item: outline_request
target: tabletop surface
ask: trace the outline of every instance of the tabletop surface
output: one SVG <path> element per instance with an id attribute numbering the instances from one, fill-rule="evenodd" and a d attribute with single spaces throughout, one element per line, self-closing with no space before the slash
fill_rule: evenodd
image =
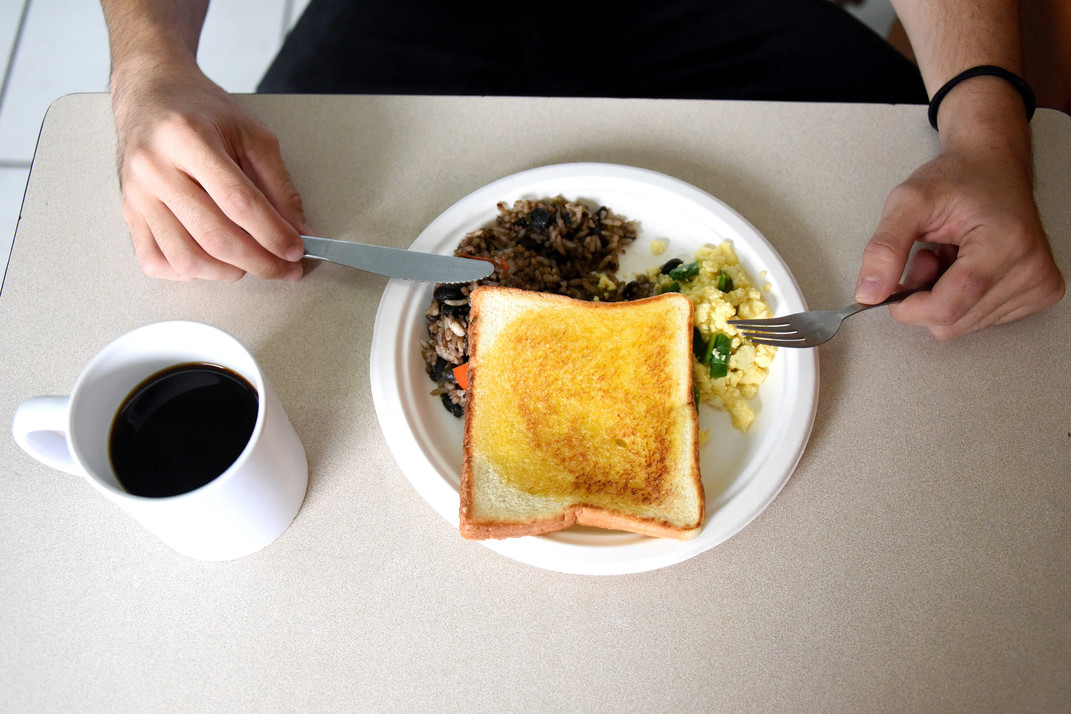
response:
<path id="1" fill-rule="evenodd" d="M 136 326 L 163 319 L 194 319 L 221 327 L 248 346 L 269 376 L 308 452 L 311 480 L 303 508 L 283 537 L 253 556 L 226 563 L 195 562 L 171 551 L 83 481 L 38 464 L 7 438 L 0 441 L 0 695 L 7 711 L 389 709 L 493 710 L 562 707 L 584 710 L 1066 711 L 1071 697 L 1071 301 L 1013 324 L 942 344 L 874 309 L 851 319 L 820 352 L 820 400 L 808 447 L 786 487 L 762 514 L 731 539 L 685 562 L 645 573 L 613 576 L 565 575 L 516 562 L 460 535 L 424 501 L 396 466 L 377 420 L 368 379 L 374 317 L 386 278 L 321 264 L 300 282 L 172 283 L 143 277 L 130 250 L 114 168 L 115 139 L 106 95 L 76 95 L 55 103 L 45 119 L 0 300 L 0 414 L 8 424 L 18 403 L 34 395 L 68 393 L 84 363 L 109 340 Z M 850 300 L 861 251 L 889 190 L 938 150 L 923 107 L 585 99 L 248 96 L 239 99 L 277 133 L 312 227 L 321 235 L 403 248 L 448 206 L 483 185 L 519 170 L 562 162 L 597 161 L 649 168 L 682 179 L 725 201 L 755 226 L 783 256 L 811 307 L 836 307 Z M 1071 118 L 1045 109 L 1034 118 L 1038 202 L 1059 266 L 1071 277 Z"/>

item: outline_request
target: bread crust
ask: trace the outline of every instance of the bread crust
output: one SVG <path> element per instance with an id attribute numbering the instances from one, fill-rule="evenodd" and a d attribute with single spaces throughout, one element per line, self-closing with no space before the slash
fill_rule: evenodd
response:
<path id="1" fill-rule="evenodd" d="M 470 394 L 466 408 L 459 510 L 461 535 L 468 539 L 498 539 L 549 533 L 577 525 L 632 532 L 649 536 L 685 540 L 695 537 L 701 529 L 705 515 L 705 502 L 699 464 L 698 420 L 695 414 L 694 394 L 691 388 L 691 302 L 678 294 L 668 294 L 633 301 L 632 306 L 658 300 L 680 300 L 676 308 L 687 313 L 687 401 L 692 417 L 681 427 L 692 432 L 685 435 L 691 446 L 685 473 L 676 475 L 674 482 L 678 488 L 690 490 L 697 502 L 697 516 L 690 522 L 682 524 L 577 500 L 552 513 L 518 520 L 502 519 L 480 519 L 475 516 L 474 487 L 475 456 L 477 449 L 474 432 L 473 404 L 479 392 L 480 354 L 483 296 L 493 291 L 511 301 L 519 301 L 523 309 L 545 305 L 571 305 L 580 309 L 597 311 L 622 308 L 623 303 L 588 303 L 561 296 L 494 286 L 479 287 L 471 296 L 469 331 L 470 358 L 468 376 Z"/>

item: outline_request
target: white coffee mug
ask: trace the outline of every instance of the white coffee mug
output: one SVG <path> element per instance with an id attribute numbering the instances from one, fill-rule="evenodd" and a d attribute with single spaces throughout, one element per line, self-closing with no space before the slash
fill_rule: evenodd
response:
<path id="1" fill-rule="evenodd" d="M 85 477 L 91 485 L 179 553 L 203 560 L 230 560 L 256 552 L 272 542 L 290 526 L 305 497 L 308 471 L 305 451 L 280 402 L 252 355 L 235 338 L 216 328 L 195 322 L 172 321 L 150 324 L 127 333 L 104 347 L 84 368 L 69 396 L 44 396 L 28 399 L 17 408 L 13 420 L 13 436 L 21 448 L 38 460 L 59 470 Z M 146 498 L 125 491 L 116 476 L 109 453 L 110 432 L 118 411 L 131 392 L 148 378 L 172 366 L 189 363 L 204 363 L 221 366 L 243 377 L 257 392 L 258 402 L 255 426 L 243 451 L 226 471 L 199 488 L 173 496 Z"/>

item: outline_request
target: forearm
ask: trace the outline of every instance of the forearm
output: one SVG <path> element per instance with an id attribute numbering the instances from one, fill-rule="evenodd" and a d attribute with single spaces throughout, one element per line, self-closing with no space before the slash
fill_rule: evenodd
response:
<path id="1" fill-rule="evenodd" d="M 1022 74 L 1022 58 L 1020 42 L 1019 5 L 1015 0 L 892 0 L 914 50 L 930 97 L 947 81 L 964 70 L 981 65 L 995 65 L 1018 74 Z M 937 116 L 943 149 L 953 149 L 959 146 L 987 147 L 1003 152 L 1024 170 L 1030 171 L 1030 136 L 1022 98 L 1011 84 L 999 77 L 979 76 L 958 84 L 945 98 Z"/>
<path id="2" fill-rule="evenodd" d="M 930 96 L 950 78 L 961 71 L 976 65 L 994 64 L 1019 74 L 1022 63 L 1020 46 L 1018 1 L 1013 0 L 891 0 L 909 38 Z"/>
<path id="3" fill-rule="evenodd" d="M 127 73 L 138 73 L 177 64 L 195 67 L 198 43 L 208 6 L 208 0 L 101 0 L 110 40 L 113 85 Z"/>

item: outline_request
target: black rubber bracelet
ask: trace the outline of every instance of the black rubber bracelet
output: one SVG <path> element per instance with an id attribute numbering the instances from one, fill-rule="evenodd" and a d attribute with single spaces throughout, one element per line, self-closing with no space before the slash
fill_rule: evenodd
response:
<path id="1" fill-rule="evenodd" d="M 934 129 L 938 129 L 937 118 L 939 109 L 942 102 L 949 92 L 957 85 L 963 81 L 978 76 L 994 76 L 1009 82 L 1021 94 L 1026 110 L 1027 120 L 1032 119 L 1036 109 L 1036 97 L 1028 84 L 1019 76 L 1001 67 L 992 65 L 982 65 L 965 70 L 948 81 L 935 93 L 929 104 L 929 122 Z"/>

